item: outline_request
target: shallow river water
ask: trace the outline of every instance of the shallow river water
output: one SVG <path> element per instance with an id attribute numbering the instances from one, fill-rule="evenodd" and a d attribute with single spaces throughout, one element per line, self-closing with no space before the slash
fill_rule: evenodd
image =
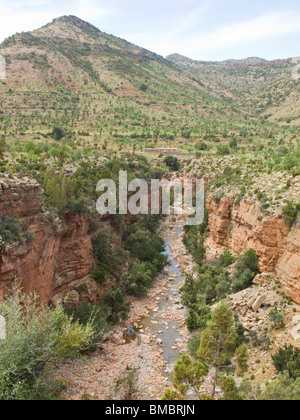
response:
<path id="1" fill-rule="evenodd" d="M 180 289 L 184 283 L 185 277 L 182 273 L 179 260 L 177 259 L 178 249 L 175 244 L 180 243 L 182 248 L 181 236 L 183 232 L 184 221 L 179 220 L 172 231 L 167 236 L 165 240 L 165 255 L 168 255 L 169 264 L 166 271 L 164 272 L 164 276 L 169 279 L 168 284 L 163 289 L 159 296 L 156 297 L 157 307 L 149 312 L 149 316 L 140 322 L 141 330 L 148 335 L 152 335 L 156 339 L 151 343 L 155 346 L 163 350 L 162 356 L 167 363 L 166 370 L 171 373 L 176 362 L 180 357 L 180 352 L 183 346 L 185 347 L 189 337 L 182 338 L 179 333 L 181 329 L 179 321 L 170 316 L 170 312 L 183 311 L 184 309 L 180 301 Z M 125 333 L 125 338 L 129 339 L 137 339 L 139 336 L 139 331 L 130 325 Z M 157 340 L 161 340 L 159 346 Z"/>

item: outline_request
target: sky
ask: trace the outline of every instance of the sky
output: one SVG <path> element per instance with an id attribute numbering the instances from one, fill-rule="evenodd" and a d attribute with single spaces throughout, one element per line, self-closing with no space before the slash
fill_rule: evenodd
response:
<path id="1" fill-rule="evenodd" d="M 106 33 L 115 35 L 163 56 L 178 53 L 196 60 L 210 60 L 241 59 L 254 56 L 269 59 L 300 57 L 300 4 L 299 0 L 185 0 L 28 0 L 0 0 L 0 42 L 16 33 L 36 29 L 63 15 L 74 15 L 91 23 Z"/>

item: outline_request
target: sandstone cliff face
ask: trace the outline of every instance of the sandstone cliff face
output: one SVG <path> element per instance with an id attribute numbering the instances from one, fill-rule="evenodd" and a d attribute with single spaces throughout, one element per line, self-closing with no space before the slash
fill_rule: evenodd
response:
<path id="1" fill-rule="evenodd" d="M 43 190 L 34 182 L 23 181 L 25 182 L 5 183 L 0 183 L 0 220 L 6 216 L 19 219 L 27 226 L 28 230 L 34 232 L 35 238 L 31 241 L 25 241 L 8 247 L 0 252 L 0 299 L 2 298 L 7 287 L 16 281 L 27 292 L 37 292 L 42 302 L 55 302 L 62 299 L 71 288 L 79 285 L 88 280 L 93 266 L 93 254 L 91 240 L 88 234 L 88 230 L 90 221 L 88 216 L 80 215 L 68 215 L 64 221 L 50 222 L 43 206 L 42 196 Z"/>
<path id="2" fill-rule="evenodd" d="M 283 219 L 278 216 L 264 216 L 260 210 L 260 203 L 251 201 L 243 200 L 240 205 L 234 205 L 235 197 L 224 197 L 217 203 L 210 197 L 207 198 L 207 206 L 209 213 L 210 239 L 217 245 L 231 249 L 234 253 L 241 254 L 251 248 L 256 250 L 259 261 L 259 267 L 261 272 L 277 271 L 281 279 L 287 295 L 300 304 L 300 227 L 296 225 L 290 230 Z"/>
<path id="3" fill-rule="evenodd" d="M 283 254 L 276 268 L 279 275 L 282 280 L 282 283 L 288 296 L 292 298 L 295 301 L 300 304 L 300 226 L 298 223 L 292 230 L 288 236 L 284 249 Z"/>

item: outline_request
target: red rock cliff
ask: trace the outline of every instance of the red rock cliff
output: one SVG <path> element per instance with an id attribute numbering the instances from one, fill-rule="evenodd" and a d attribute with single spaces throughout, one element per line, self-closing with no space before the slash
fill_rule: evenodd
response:
<path id="1" fill-rule="evenodd" d="M 207 197 L 207 206 L 209 213 L 210 239 L 216 244 L 230 249 L 235 253 L 240 254 L 251 248 L 256 250 L 259 261 L 259 267 L 261 271 L 271 271 L 276 270 L 281 279 L 287 295 L 300 304 L 300 225 L 294 225 L 291 231 L 286 224 L 283 218 L 276 216 L 264 216 L 260 210 L 260 203 L 251 201 L 243 200 L 240 205 L 234 205 L 235 197 L 223 197 L 217 204 L 211 197 Z"/>
<path id="2" fill-rule="evenodd" d="M 88 230 L 90 221 L 88 216 L 69 214 L 63 222 L 59 220 L 51 223 L 43 206 L 42 189 L 34 181 L 0 183 L 0 220 L 6 216 L 19 219 L 27 226 L 28 230 L 34 232 L 34 239 L 30 241 L 24 241 L 2 250 L 0 254 L 0 300 L 3 296 L 7 286 L 14 282 L 20 284 L 26 292 L 37 292 L 42 302 L 53 302 L 61 298 L 73 287 L 82 284 L 89 278 L 93 265 L 93 256 L 91 240 L 88 234 Z"/>

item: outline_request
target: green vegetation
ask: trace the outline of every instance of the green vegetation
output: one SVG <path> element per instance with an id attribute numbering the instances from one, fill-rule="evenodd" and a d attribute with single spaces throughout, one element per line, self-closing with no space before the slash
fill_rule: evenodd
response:
<path id="1" fill-rule="evenodd" d="M 248 351 L 245 345 L 238 346 L 238 336 L 236 332 L 236 326 L 233 314 L 229 308 L 225 303 L 221 303 L 212 313 L 211 320 L 201 334 L 200 343 L 196 356 L 197 358 L 194 362 L 188 355 L 182 355 L 181 359 L 177 362 L 174 368 L 173 387 L 176 389 L 167 391 L 165 395 L 165 399 L 184 399 L 188 390 L 192 389 L 199 399 L 214 399 L 216 394 L 216 387 L 218 382 L 225 391 L 225 400 L 229 395 L 229 391 L 233 392 L 232 388 L 237 388 L 232 377 L 228 375 L 228 368 L 232 371 L 236 370 L 238 375 L 242 376 L 248 369 Z M 214 384 L 211 396 L 201 395 L 200 388 L 211 367 L 215 370 Z M 221 372 L 227 373 L 227 375 L 220 376 Z"/>
<path id="2" fill-rule="evenodd" d="M 252 285 L 253 280 L 258 273 L 258 262 L 255 249 L 250 249 L 244 254 L 238 257 L 235 265 L 233 274 L 232 279 L 233 290 L 237 292 L 246 288 Z"/>
<path id="3" fill-rule="evenodd" d="M 294 347 L 290 345 L 290 346 L 285 345 L 285 348 L 280 348 L 277 354 L 272 357 L 273 363 L 278 373 L 288 373 L 289 377 L 293 379 L 300 378 L 300 349 Z"/>
<path id="4" fill-rule="evenodd" d="M 197 280 L 191 276 L 187 276 L 186 282 L 181 291 L 184 305 L 188 307 L 189 311 L 189 315 L 186 321 L 190 330 L 201 328 L 206 321 L 207 309 L 208 305 L 227 296 L 229 293 L 245 289 L 251 285 L 254 278 L 257 273 L 257 263 L 255 251 L 251 250 L 237 258 L 236 262 L 232 255 L 228 252 L 220 256 L 216 264 L 202 263 L 199 268 Z M 229 274 L 228 267 L 235 262 L 233 273 Z"/>
<path id="5" fill-rule="evenodd" d="M 90 344 L 93 339 L 94 329 L 90 321 L 84 327 L 65 314 L 63 308 L 59 304 L 54 311 L 40 304 L 35 296 L 23 295 L 19 292 L 16 292 L 1 305 L 0 312 L 7 322 L 7 336 L 5 340 L 0 340 L 0 400 L 35 400 L 54 399 L 59 397 L 58 392 L 62 390 L 57 380 L 48 384 L 46 373 L 50 365 L 67 357 L 77 355 L 89 348 Z"/>
<path id="6" fill-rule="evenodd" d="M 8 216 L 4 217 L 0 224 L 0 238 L 1 236 L 3 242 L 6 243 L 11 243 L 18 242 L 22 239 L 29 240 L 33 240 L 34 238 L 34 233 L 27 230 L 26 226 L 21 222 L 15 218 L 11 219 Z"/>
<path id="7" fill-rule="evenodd" d="M 164 161 L 169 168 L 173 171 L 178 171 L 180 168 L 180 164 L 177 158 L 173 156 L 167 156 Z"/>
<path id="8" fill-rule="evenodd" d="M 282 211 L 285 219 L 288 225 L 289 224 L 291 226 L 293 225 L 297 218 L 299 214 L 300 210 L 300 203 L 294 205 L 294 203 L 290 202 L 289 201 L 287 205 L 283 207 Z"/>
<path id="9" fill-rule="evenodd" d="M 173 57 L 168 60 L 107 34 L 74 17 L 63 17 L 33 33 L 24 33 L 6 40 L 0 47 L 8 66 L 14 61 L 14 80 L 0 84 L 0 176 L 3 183 L 35 179 L 44 189 L 45 217 L 58 231 L 74 213 L 89 218 L 95 265 L 91 276 L 101 288 L 105 289 L 103 301 L 98 305 L 82 303 L 77 307 L 38 308 L 34 298 L 28 298 L 28 319 L 8 300 L 3 307 L 10 316 L 8 341 L 0 343 L 0 399 L 39 399 L 57 397 L 64 384 L 58 381 L 51 385 L 45 380 L 48 368 L 65 357 L 94 350 L 106 331 L 119 321 L 128 319 L 130 307 L 128 296 L 141 297 L 152 285 L 154 279 L 167 263 L 162 240 L 157 232 L 161 216 L 114 216 L 100 219 L 94 208 L 99 195 L 95 188 L 100 179 L 113 179 L 118 186 L 119 171 L 128 171 L 128 180 L 160 178 L 169 170 L 194 178 L 204 177 L 206 190 L 212 197 L 214 206 L 229 206 L 231 211 L 250 202 L 257 203 L 261 223 L 280 208 L 285 221 L 291 229 L 299 219 L 300 144 L 299 111 L 295 95 L 299 85 L 290 79 L 291 61 L 287 60 L 272 62 L 252 59 L 241 62 L 203 63 L 199 67 Z M 283 349 L 273 358 L 280 377 L 266 387 L 253 388 L 247 382 L 238 387 L 232 375 L 246 371 L 248 353 L 244 343 L 243 328 L 223 303 L 212 313 L 210 305 L 218 303 L 229 294 L 249 287 L 258 271 L 257 253 L 252 248 L 236 259 L 228 250 L 216 260 L 208 261 L 204 243 L 209 232 L 207 211 L 203 225 L 185 228 L 184 242 L 197 265 L 196 276 L 187 276 L 182 292 L 183 303 L 188 308 L 187 327 L 195 333 L 190 343 L 190 356 L 184 355 L 175 367 L 174 389 L 167 392 L 165 398 L 183 399 L 190 388 L 202 399 L 211 399 L 215 396 L 199 395 L 199 388 L 210 368 L 216 370 L 215 385 L 221 386 L 224 400 L 257 399 L 279 399 L 280 391 L 285 400 L 299 398 L 298 351 L 290 348 Z M 0 223 L 1 247 L 23 240 L 34 240 L 34 232 L 28 232 L 24 221 L 2 216 Z M 117 384 L 127 398 L 133 398 L 136 390 L 136 372 L 129 367 Z M 251 343 L 267 350 L 272 344 L 267 330 L 261 337 L 249 332 Z M 142 153 L 146 149 L 156 149 L 176 146 L 180 151 L 177 157 Z M 283 315 L 276 308 L 269 316 L 274 332 L 284 327 Z M 89 287 L 85 284 L 75 288 L 84 301 Z M 233 228 L 228 224 L 228 236 Z"/>
<path id="10" fill-rule="evenodd" d="M 110 323 L 116 323 L 120 319 L 126 319 L 128 313 L 129 307 L 125 299 L 126 295 L 140 296 L 146 293 L 152 285 L 154 279 L 167 263 L 167 257 L 163 254 L 164 248 L 163 240 L 155 233 L 160 219 L 159 216 L 138 216 L 131 219 L 130 223 L 126 226 L 122 236 L 122 245 L 115 245 L 120 239 L 118 235 L 110 228 L 102 229 L 93 237 L 93 244 L 94 254 L 97 264 L 93 274 L 96 281 L 101 283 L 110 282 L 116 283 L 110 291 L 106 294 L 105 301 L 109 314 L 106 320 Z"/>
<path id="11" fill-rule="evenodd" d="M 183 242 L 191 253 L 194 260 L 199 266 L 197 278 L 187 275 L 185 283 L 181 290 L 183 304 L 188 308 L 189 314 L 186 320 L 187 325 L 190 330 L 201 329 L 205 327 L 210 315 L 209 305 L 224 298 L 230 293 L 239 291 L 249 287 L 258 272 L 258 263 L 255 250 L 251 249 L 244 254 L 236 258 L 228 250 L 215 261 L 205 261 L 206 252 L 204 244 L 204 240 L 208 233 L 208 213 L 206 209 L 204 223 L 199 226 L 186 226 Z M 235 265 L 231 273 L 229 272 L 228 267 Z"/>
<path id="12" fill-rule="evenodd" d="M 60 214 L 67 210 L 68 205 L 72 197 L 74 197 L 75 189 L 74 181 L 70 178 L 67 178 L 64 173 L 57 174 L 53 171 L 47 171 L 45 175 L 44 182 L 44 188 L 46 196 L 45 201 L 48 205 L 57 209 Z"/>

